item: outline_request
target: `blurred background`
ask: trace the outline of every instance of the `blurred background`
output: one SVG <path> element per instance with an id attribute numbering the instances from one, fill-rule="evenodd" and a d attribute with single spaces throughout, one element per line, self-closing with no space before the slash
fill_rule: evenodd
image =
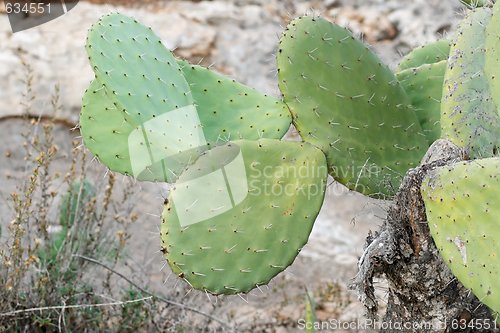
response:
<path id="1" fill-rule="evenodd" d="M 93 77 L 84 48 L 87 29 L 104 14 L 118 11 L 134 17 L 154 30 L 177 56 L 206 66 L 266 93 L 278 96 L 275 54 L 280 35 L 291 18 L 306 14 L 316 14 L 347 27 L 366 42 L 391 68 L 412 48 L 447 36 L 456 24 L 464 7 L 454 0 L 253 0 L 177 1 L 81 0 L 76 7 L 65 15 L 38 27 L 12 34 L 5 10 L 0 3 L 0 185 L 0 331 L 129 331 L 200 332 L 229 331 L 229 326 L 244 332 L 300 332 L 298 321 L 306 316 L 306 289 L 315 298 L 317 320 L 337 319 L 345 323 L 363 319 L 364 310 L 347 286 L 356 273 L 366 236 L 383 222 L 387 203 L 362 197 L 331 181 L 325 202 L 308 243 L 292 265 L 268 285 L 247 295 L 216 298 L 194 290 L 171 273 L 160 252 L 159 225 L 163 202 L 169 192 L 166 185 L 134 182 L 118 174 L 112 175 L 83 148 L 77 127 L 82 95 Z M 66 307 L 77 304 L 110 304 L 102 307 Z M 35 307 L 57 307 L 40 311 L 12 312 Z M 385 285 L 377 284 L 377 297 L 384 298 Z M 175 301 L 185 306 L 168 304 L 158 298 Z M 205 313 L 199 314 L 186 307 L 197 308 Z M 287 135 L 298 137 L 293 131 Z"/>

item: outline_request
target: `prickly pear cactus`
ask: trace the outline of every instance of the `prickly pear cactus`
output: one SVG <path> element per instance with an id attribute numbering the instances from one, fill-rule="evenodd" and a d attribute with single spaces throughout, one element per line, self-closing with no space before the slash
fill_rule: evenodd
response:
<path id="1" fill-rule="evenodd" d="M 409 97 L 414 110 L 422 129 L 425 134 L 430 145 L 441 137 L 440 112 L 444 78 L 447 64 L 446 59 L 439 62 L 428 64 L 424 64 L 418 67 L 406 69 L 397 73 L 396 76 L 405 90 Z"/>
<path id="2" fill-rule="evenodd" d="M 349 188 L 365 194 L 382 196 L 393 194 L 398 187 L 402 176 L 408 169 L 417 165 L 424 154 L 428 144 L 406 94 L 394 75 L 381 60 L 347 30 L 318 17 L 305 16 L 294 20 L 289 24 L 280 41 L 277 58 L 279 71 L 279 86 L 292 113 L 294 123 L 304 141 L 312 143 L 323 150 L 327 157 L 331 175 Z"/>
<path id="3" fill-rule="evenodd" d="M 470 158 L 494 157 L 500 144 L 499 87 L 500 50 L 499 33 L 500 11 L 498 3 L 493 9 L 483 8 L 472 11 L 461 24 L 452 46 L 446 41 L 439 41 L 415 50 L 401 61 L 396 76 L 364 45 L 344 29 L 318 17 L 301 17 L 292 21 L 281 38 L 277 57 L 280 88 L 284 101 L 267 96 L 204 68 L 176 59 L 151 30 L 133 19 L 119 14 L 106 15 L 90 29 L 87 41 L 87 52 L 96 77 L 84 95 L 80 124 L 85 145 L 110 169 L 144 180 L 175 182 L 163 211 L 161 233 L 162 251 L 174 273 L 195 288 L 215 294 L 243 293 L 268 282 L 292 263 L 308 238 L 323 201 L 328 173 L 351 189 L 369 195 L 381 197 L 394 194 L 407 170 L 418 165 L 428 146 L 441 136 L 465 149 Z M 429 224 L 434 240 L 456 276 L 495 312 L 500 309 L 497 278 L 499 269 L 497 238 L 499 207 L 495 201 L 499 183 L 499 158 L 489 158 L 442 167 L 428 176 L 422 188 Z M 305 143 L 278 141 L 289 129 L 292 118 Z"/>
<path id="4" fill-rule="evenodd" d="M 144 180 L 173 182 L 184 168 L 210 146 L 223 143 L 231 139 L 281 138 L 289 128 L 291 119 L 286 107 L 282 102 L 198 66 L 190 66 L 185 62 L 176 60 L 151 30 L 129 17 L 119 14 L 113 14 L 104 17 L 90 29 L 87 41 L 87 50 L 96 78 L 84 95 L 80 122 L 85 145 L 105 164 L 112 170 Z"/>
<path id="5" fill-rule="evenodd" d="M 455 39 L 451 48 L 445 79 L 441 110 L 441 125 L 443 138 L 448 139 L 460 147 L 465 149 L 470 158 L 481 158 L 494 156 L 500 152 L 500 116 L 492 96 L 492 87 L 489 82 L 497 79 L 489 77 L 493 74 L 485 71 L 485 65 L 486 51 L 485 46 L 486 30 L 489 24 L 493 24 L 495 29 L 498 29 L 496 21 L 491 19 L 492 13 L 490 8 L 483 7 L 470 11 L 464 20 L 460 24 Z"/>
<path id="6" fill-rule="evenodd" d="M 412 68 L 416 68 L 421 66 L 425 64 L 431 64 L 440 62 L 448 59 L 449 54 L 450 50 L 450 42 L 444 39 L 424 45 L 413 50 L 404 57 L 400 62 L 398 66 L 397 71 L 401 71 Z"/>
<path id="7" fill-rule="evenodd" d="M 161 230 L 162 250 L 172 270 L 196 289 L 205 290 L 214 294 L 231 294 L 247 292 L 256 287 L 267 283 L 276 275 L 290 265 L 307 241 L 317 215 L 323 202 L 327 175 L 327 168 L 324 154 L 310 144 L 263 139 L 256 141 L 236 141 L 214 148 L 203 155 L 181 175 L 170 195 L 163 213 Z"/>
<path id="8" fill-rule="evenodd" d="M 498 231 L 500 227 L 500 206 L 498 202 L 498 192 L 500 188 L 500 158 L 489 158 L 473 161 L 461 162 L 454 165 L 442 167 L 427 176 L 422 187 L 422 192 L 427 214 L 428 224 L 435 242 L 441 254 L 453 273 L 465 287 L 470 288 L 480 301 L 488 306 L 495 312 L 500 312 L 500 286 L 497 279 L 500 274 L 500 247 Z"/>

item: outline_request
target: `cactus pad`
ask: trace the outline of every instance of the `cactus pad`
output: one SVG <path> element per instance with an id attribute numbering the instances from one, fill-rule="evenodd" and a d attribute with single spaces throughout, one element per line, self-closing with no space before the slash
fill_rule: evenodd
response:
<path id="1" fill-rule="evenodd" d="M 444 78 L 447 62 L 448 61 L 444 60 L 439 62 L 430 64 L 424 64 L 419 67 L 406 69 L 395 74 L 410 98 L 413 107 L 422 128 L 430 144 L 440 138 L 441 131 L 440 120 L 440 112 Z"/>
<path id="2" fill-rule="evenodd" d="M 330 172 L 333 177 L 351 189 L 367 194 L 380 196 L 392 195 L 399 185 L 402 175 L 410 168 L 418 164 L 428 146 L 415 114 L 409 105 L 410 101 L 392 72 L 364 45 L 353 37 L 350 32 L 323 19 L 316 17 L 305 16 L 291 21 L 281 39 L 277 57 L 279 70 L 279 86 L 284 96 L 284 100 L 291 110 L 295 125 L 304 140 L 320 147 L 327 156 Z"/>
<path id="3" fill-rule="evenodd" d="M 496 312 L 500 312 L 500 287 L 498 280 L 500 273 L 500 247 L 498 231 L 500 230 L 500 206 L 498 198 L 498 191 L 500 187 L 500 158 L 490 158 L 466 162 L 461 162 L 451 166 L 442 167 L 429 174 L 423 183 L 422 192 L 426 208 L 428 223 L 434 240 L 441 254 L 453 273 L 465 287 L 470 288 L 480 301 Z"/>
<path id="4" fill-rule="evenodd" d="M 425 64 L 431 64 L 443 61 L 448 59 L 449 54 L 450 50 L 450 42 L 447 40 L 439 40 L 416 48 L 406 55 L 401 61 L 398 66 L 398 71 L 402 71 L 406 69 L 419 67 Z"/>
<path id="5" fill-rule="evenodd" d="M 172 181 L 188 161 L 195 159 L 204 148 L 206 143 L 190 89 L 175 58 L 163 45 L 158 37 L 148 28 L 131 18 L 120 14 L 111 14 L 103 17 L 89 29 L 86 46 L 90 61 L 96 76 L 95 89 L 89 89 L 84 97 L 89 103 L 84 103 L 82 118 L 88 118 L 82 124 L 82 132 L 101 131 L 102 136 L 87 137 L 84 141 L 91 148 L 99 147 L 92 151 L 105 162 L 111 161 L 110 168 L 133 176 L 140 180 Z M 116 147 L 108 147 L 110 135 L 114 140 L 127 139 Z M 85 114 L 94 104 L 102 110 L 89 110 L 90 115 Z M 100 93 L 100 101 L 94 102 L 92 98 Z M 97 112 L 103 112 L 101 106 L 105 106 L 105 114 L 100 114 L 96 117 Z M 118 148 L 122 154 L 112 154 Z M 107 121 L 108 116 L 112 117 L 113 121 Z"/>
<path id="6" fill-rule="evenodd" d="M 448 139 L 460 147 L 464 148 L 471 158 L 478 158 L 491 157 L 498 153 L 500 145 L 500 117 L 497 111 L 496 106 L 492 98 L 492 92 L 485 69 L 485 30 L 491 18 L 491 9 L 483 7 L 469 12 L 465 18 L 459 25 L 456 36 L 451 49 L 446 71 L 441 110 L 441 125 L 443 138 Z"/>
<path id="7" fill-rule="evenodd" d="M 169 197 L 163 213 L 161 230 L 162 250 L 174 273 L 188 281 L 192 287 L 215 294 L 232 294 L 249 291 L 257 286 L 266 284 L 276 275 L 290 265 L 306 242 L 323 201 L 327 176 L 327 168 L 324 154 L 318 149 L 307 143 L 290 142 L 263 139 L 256 141 L 240 140 L 216 147 L 204 154 L 180 176 Z"/>

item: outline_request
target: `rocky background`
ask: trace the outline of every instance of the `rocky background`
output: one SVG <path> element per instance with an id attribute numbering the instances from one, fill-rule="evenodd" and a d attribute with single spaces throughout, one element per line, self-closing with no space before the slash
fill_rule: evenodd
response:
<path id="1" fill-rule="evenodd" d="M 55 116 L 60 120 L 57 141 L 62 151 L 71 149 L 69 142 L 79 134 L 68 129 L 77 124 L 83 93 L 93 76 L 83 45 L 88 28 L 102 15 L 115 10 L 133 16 L 151 27 L 178 56 L 205 65 L 269 94 L 277 95 L 275 53 L 279 37 L 288 21 L 297 16 L 307 14 L 319 14 L 341 25 L 347 26 L 374 49 L 391 67 L 412 48 L 443 37 L 456 26 L 463 8 L 457 0 L 284 0 L 148 1 L 94 0 L 89 2 L 82 1 L 66 15 L 39 27 L 12 34 L 6 14 L 0 13 L 0 137 L 3 143 L 0 147 L 0 219 L 2 225 L 8 224 L 11 208 L 7 199 L 16 186 L 15 176 L 22 173 L 23 159 L 16 151 L 22 140 L 19 136 L 23 121 L 12 119 L 24 112 L 26 79 L 31 80 L 32 94 L 38 96 L 28 111 L 34 115 Z M 318 319 L 353 321 L 363 319 L 363 309 L 346 287 L 356 272 L 356 264 L 369 230 L 377 230 L 385 215 L 386 203 L 365 198 L 349 191 L 332 181 L 322 210 L 308 244 L 291 267 L 261 291 L 252 292 L 247 299 L 228 297 L 219 299 L 215 313 L 249 332 L 297 332 L 297 320 L 304 317 L 304 296 L 306 287 L 318 296 Z M 168 268 L 160 272 L 163 262 L 158 252 L 160 241 L 154 233 L 159 223 L 157 216 L 161 211 L 166 189 L 159 184 L 137 185 L 140 190 L 137 205 L 141 214 L 131 238 L 126 265 L 132 274 L 159 292 L 180 288 L 174 277 L 168 278 Z M 179 299 L 201 308 L 213 308 L 214 300 L 202 295 L 181 295 Z M 60 90 L 62 108 L 54 115 L 48 105 L 57 84 Z M 104 173 L 105 169 L 97 165 L 93 173 Z M 67 162 L 62 159 L 56 162 L 62 169 Z M 384 286 L 380 285 L 378 292 L 383 298 Z"/>

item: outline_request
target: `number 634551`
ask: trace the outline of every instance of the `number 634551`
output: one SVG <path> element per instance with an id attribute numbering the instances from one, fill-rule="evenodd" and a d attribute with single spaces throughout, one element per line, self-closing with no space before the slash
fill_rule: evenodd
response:
<path id="1" fill-rule="evenodd" d="M 26 3 L 18 3 L 6 2 L 5 5 L 6 13 L 9 14 L 13 13 L 14 14 L 18 14 L 22 13 L 27 14 L 46 14 L 44 13 L 50 14 L 51 6 L 50 2 L 46 4 L 42 3 L 36 3 L 32 2 Z"/>

